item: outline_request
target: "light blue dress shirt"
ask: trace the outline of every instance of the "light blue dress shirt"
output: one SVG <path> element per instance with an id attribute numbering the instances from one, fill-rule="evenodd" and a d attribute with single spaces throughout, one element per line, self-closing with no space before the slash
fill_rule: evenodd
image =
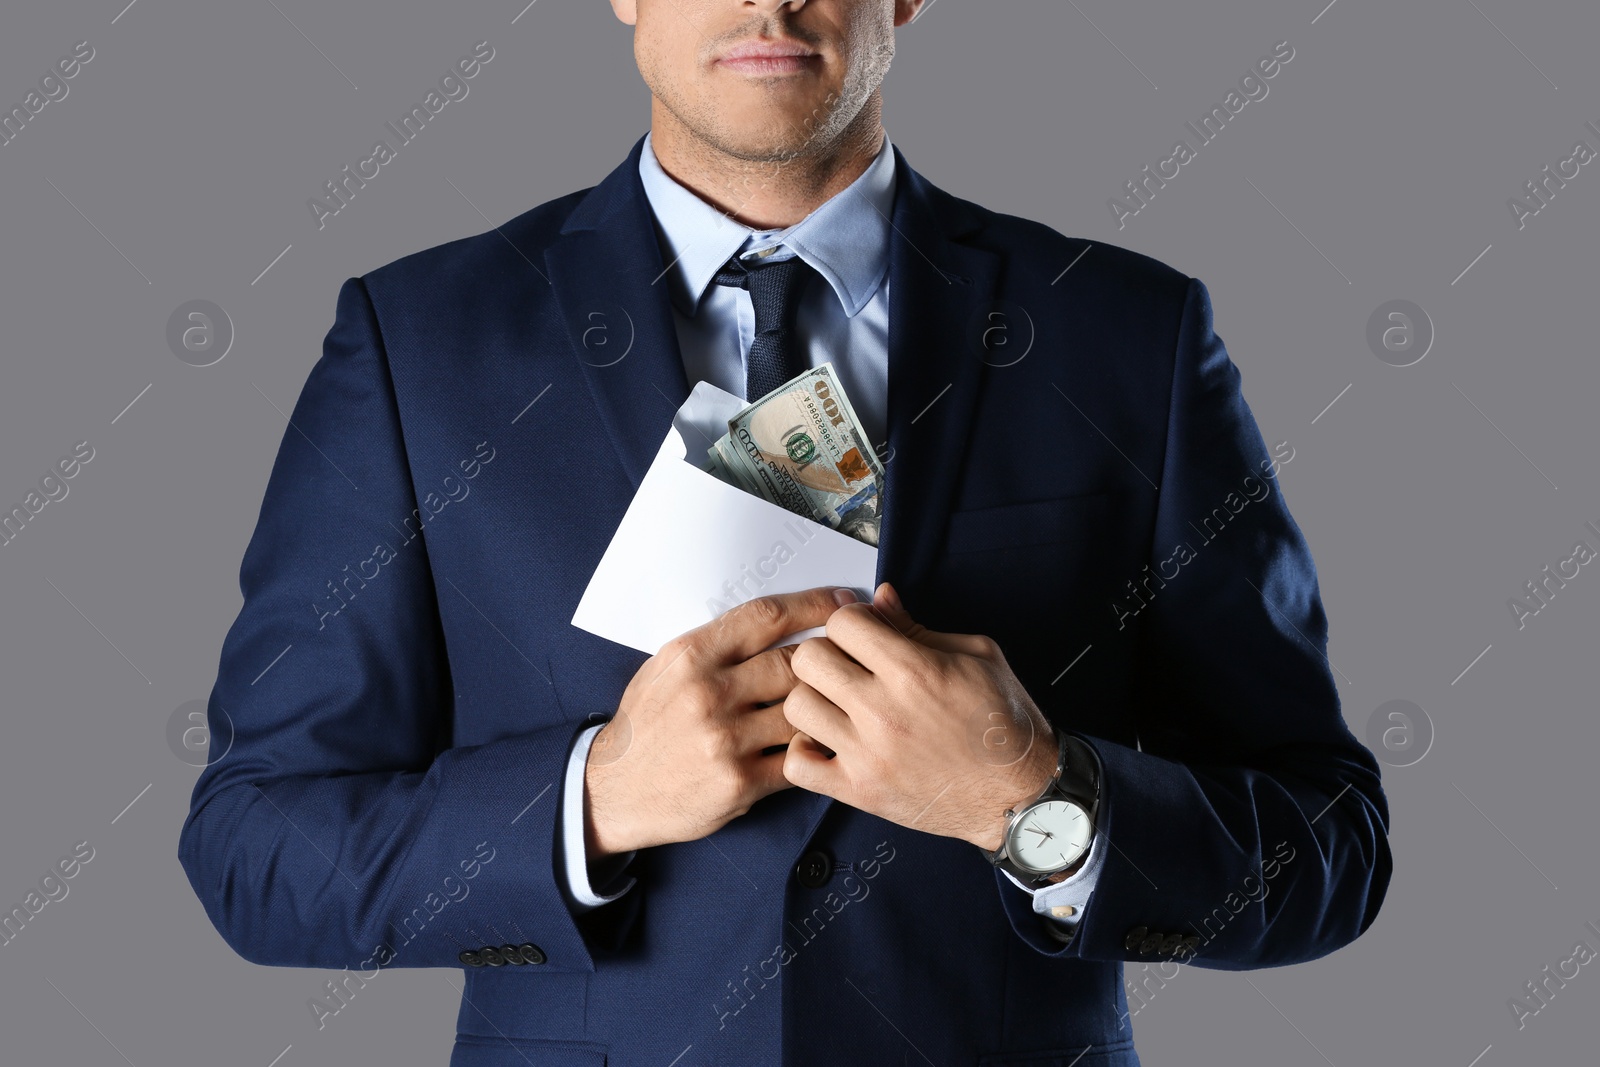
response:
<path id="1" fill-rule="evenodd" d="M 801 294 L 795 329 L 805 345 L 807 365 L 814 367 L 831 360 L 865 432 L 880 454 L 885 450 L 887 417 L 889 256 L 896 162 L 887 134 L 876 158 L 856 180 L 791 227 L 756 232 L 731 219 L 669 176 L 660 166 L 647 133 L 639 172 L 654 215 L 666 270 L 657 282 L 667 285 L 689 386 L 703 379 L 735 395 L 744 396 L 747 358 L 755 331 L 753 302 L 748 291 L 713 283 L 714 274 L 735 254 L 752 262 L 801 256 L 828 284 L 812 284 Z M 561 797 L 562 847 L 574 912 L 582 912 L 618 898 L 634 886 L 634 877 L 609 893 L 597 893 L 589 880 L 583 820 L 584 771 L 592 739 L 603 723 L 581 732 L 571 752 Z M 1005 871 L 1016 886 L 1033 894 L 1033 909 L 1070 927 L 1076 924 L 1098 877 L 1104 853 L 1098 834 L 1083 868 L 1057 885 L 1033 892 Z M 635 854 L 629 852 L 608 857 L 597 866 L 595 882 L 602 886 L 616 881 Z"/>

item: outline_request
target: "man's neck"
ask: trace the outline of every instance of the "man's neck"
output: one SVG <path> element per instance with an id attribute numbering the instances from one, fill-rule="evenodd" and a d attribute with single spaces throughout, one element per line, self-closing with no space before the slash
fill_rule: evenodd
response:
<path id="1" fill-rule="evenodd" d="M 868 168 L 882 148 L 884 132 L 876 109 L 866 107 L 851 128 L 825 149 L 780 161 L 745 159 L 728 154 L 698 138 L 657 102 L 652 111 L 651 147 L 665 173 L 738 223 L 756 230 L 775 230 L 794 225 L 854 181 Z"/>

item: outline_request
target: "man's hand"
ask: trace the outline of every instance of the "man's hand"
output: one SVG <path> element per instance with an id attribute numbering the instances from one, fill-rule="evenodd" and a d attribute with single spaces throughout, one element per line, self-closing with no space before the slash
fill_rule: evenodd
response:
<path id="1" fill-rule="evenodd" d="M 823 624 L 840 605 L 858 599 L 849 589 L 821 588 L 757 598 L 732 608 L 715 619 L 668 642 L 640 667 L 624 691 L 617 713 L 595 736 L 585 769 L 586 851 L 589 861 L 638 848 L 704 838 L 747 811 L 758 799 L 791 785 L 783 775 L 785 752 L 763 753 L 765 749 L 788 743 L 794 735 L 780 704 L 797 682 L 789 663 L 797 646 L 768 647 L 787 635 Z"/>
<path id="2" fill-rule="evenodd" d="M 934 632 L 912 621 L 889 582 L 881 584 L 871 603 L 842 607 L 827 619 L 826 637 L 813 637 L 797 645 L 790 664 L 799 681 L 783 704 L 784 715 L 798 732 L 786 752 L 782 771 L 789 782 L 909 828 L 961 839 L 992 851 L 1000 845 L 1006 810 L 1034 799 L 1054 772 L 1058 746 L 1050 725 L 1010 669 L 996 643 L 986 636 Z"/>

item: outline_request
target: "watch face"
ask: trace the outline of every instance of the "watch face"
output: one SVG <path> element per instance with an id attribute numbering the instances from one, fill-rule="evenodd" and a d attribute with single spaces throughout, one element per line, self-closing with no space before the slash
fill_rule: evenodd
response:
<path id="1" fill-rule="evenodd" d="M 1060 870 L 1076 862 L 1087 850 L 1092 832 L 1092 824 L 1086 812 L 1077 804 L 1064 800 L 1051 800 L 1033 806 L 1022 814 L 1013 825 L 1008 836 L 1008 858 L 1020 867 L 1032 872 L 1043 873 Z"/>

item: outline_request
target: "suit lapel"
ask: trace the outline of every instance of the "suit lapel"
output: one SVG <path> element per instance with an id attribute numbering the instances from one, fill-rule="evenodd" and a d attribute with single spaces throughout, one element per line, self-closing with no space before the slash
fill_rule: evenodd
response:
<path id="1" fill-rule="evenodd" d="M 989 325 L 988 312 L 997 309 L 998 254 L 958 239 L 981 228 L 970 204 L 948 196 L 913 171 L 896 148 L 897 186 L 890 254 L 890 273 L 887 482 L 876 579 L 913 590 L 934 565 L 960 474 L 985 369 L 982 340 Z M 906 606 L 914 615 L 918 607 L 913 596 Z"/>
<path id="2" fill-rule="evenodd" d="M 658 449 L 674 414 L 689 394 L 653 216 L 637 169 L 644 137 L 638 139 L 627 159 L 582 199 L 545 254 L 546 269 L 561 318 L 603 426 L 631 483 L 637 489 Z"/>
<path id="3" fill-rule="evenodd" d="M 984 310 L 995 308 L 999 256 L 959 239 L 981 227 L 972 206 L 948 196 L 914 172 L 896 146 L 896 186 L 890 258 L 887 480 L 876 579 L 914 588 L 935 563 L 982 383 Z M 630 481 L 637 489 L 675 412 L 689 394 L 653 218 L 638 170 L 642 136 L 626 159 L 579 203 L 546 253 L 547 272 L 567 335 L 606 432 Z M 831 797 L 790 788 L 766 798 L 706 840 L 745 879 L 765 890 L 782 881 L 832 804 Z"/>

